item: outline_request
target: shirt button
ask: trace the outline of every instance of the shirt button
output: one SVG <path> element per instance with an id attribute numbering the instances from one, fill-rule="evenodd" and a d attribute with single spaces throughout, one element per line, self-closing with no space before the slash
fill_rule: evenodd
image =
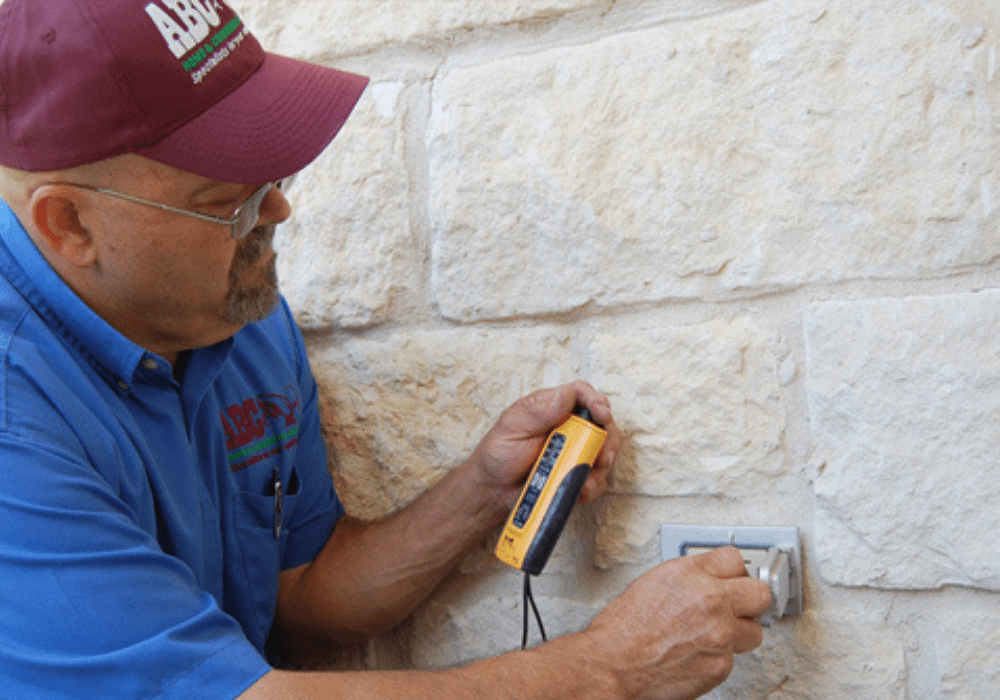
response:
<path id="1" fill-rule="evenodd" d="M 159 366 L 156 360 L 150 359 L 146 359 L 142 361 L 142 366 L 148 370 L 153 371 L 157 370 Z"/>
<path id="2" fill-rule="evenodd" d="M 118 380 L 117 385 L 124 391 L 129 391 L 130 388 L 128 384 L 123 380 Z"/>

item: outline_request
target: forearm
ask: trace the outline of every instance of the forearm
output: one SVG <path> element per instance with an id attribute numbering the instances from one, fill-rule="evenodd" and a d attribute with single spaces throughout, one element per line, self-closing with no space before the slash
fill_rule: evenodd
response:
<path id="1" fill-rule="evenodd" d="M 498 699 L 545 699 L 630 700 L 655 697 L 661 700 L 694 700 L 725 680 L 732 667 L 734 653 L 745 653 L 761 644 L 762 628 L 754 617 L 763 613 L 771 599 L 766 583 L 747 577 L 741 553 L 729 546 L 696 556 L 676 558 L 657 566 L 632 583 L 624 593 L 607 605 L 583 632 L 564 636 L 527 651 L 514 652 L 447 671 L 308 673 L 273 672 L 266 675 L 243 696 L 244 700 L 289 700 L 333 697 L 371 700 L 432 697 L 448 700 L 471 698 Z"/>
<path id="2" fill-rule="evenodd" d="M 528 651 L 514 652 L 459 668 L 442 671 L 421 671 L 304 673 L 275 671 L 268 674 L 242 696 L 240 700 L 307 700 L 336 697 L 346 700 L 390 700 L 433 697 L 440 700 L 545 698 L 549 700 L 618 700 L 626 697 L 617 678 L 600 663 L 600 656 L 588 651 L 589 641 L 585 635 L 572 635 Z"/>
<path id="3" fill-rule="evenodd" d="M 344 518 L 316 560 L 296 574 L 292 587 L 283 587 L 278 622 L 290 630 L 299 629 L 322 637 L 324 630 L 337 632 L 352 631 L 375 636 L 397 624 L 422 602 L 454 567 L 508 512 L 511 493 L 491 488 L 477 480 L 475 469 L 468 462 L 452 471 L 410 505 L 384 520 L 367 522 Z"/>
<path id="4" fill-rule="evenodd" d="M 750 651 L 761 643 L 762 627 L 754 618 L 766 609 L 771 596 L 765 583 L 748 578 L 741 553 L 727 546 L 701 555 L 670 560 L 645 573 L 599 614 L 584 632 L 562 637 L 535 648 L 444 671 L 305 673 L 274 671 L 264 676 L 244 697 L 248 700 L 334 697 L 367 699 L 392 698 L 550 698 L 694 700 L 724 680 L 731 669 L 734 654 Z M 610 432 L 600 464 L 591 474 L 591 496 L 600 494 L 621 441 L 605 399 L 584 383 L 534 393 L 509 408 L 472 457 L 399 514 L 378 523 L 343 522 L 315 562 L 281 575 L 277 621 L 310 636 L 340 630 L 379 632 L 406 617 L 488 530 L 501 522 L 515 502 L 523 479 L 550 429 L 564 419 L 575 402 L 586 404 Z"/>
<path id="5" fill-rule="evenodd" d="M 366 524 L 345 518 L 337 527 L 328 543 L 312 563 L 281 574 L 275 623 L 277 632 L 293 643 L 302 640 L 319 651 L 332 640 L 357 641 L 357 633 L 370 636 L 385 632 L 408 616 L 487 532 L 501 523 L 515 504 L 525 478 L 551 429 L 562 422 L 577 403 L 587 406 L 608 430 L 609 439 L 582 495 L 586 500 L 598 496 L 606 487 L 614 456 L 622 444 L 606 398 L 582 381 L 555 389 L 538 391 L 511 406 L 479 444 L 472 456 L 402 511 L 381 521 Z"/>

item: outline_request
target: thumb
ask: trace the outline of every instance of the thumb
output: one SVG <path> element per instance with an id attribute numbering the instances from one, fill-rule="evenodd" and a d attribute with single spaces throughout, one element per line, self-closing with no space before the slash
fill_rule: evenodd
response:
<path id="1" fill-rule="evenodd" d="M 556 425 L 572 411 L 577 401 L 577 393 L 572 384 L 558 387 L 539 390 L 523 398 L 514 405 L 515 413 L 511 418 L 521 423 L 518 427 L 528 434 L 547 431 Z"/>

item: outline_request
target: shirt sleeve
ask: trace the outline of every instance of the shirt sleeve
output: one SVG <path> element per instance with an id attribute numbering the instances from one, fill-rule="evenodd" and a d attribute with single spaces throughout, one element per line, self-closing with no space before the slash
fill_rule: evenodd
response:
<path id="1" fill-rule="evenodd" d="M 247 640 L 236 621 L 219 609 L 213 597 L 199 588 L 192 572 L 182 561 L 164 553 L 151 535 L 138 527 L 128 507 L 91 466 L 56 446 L 39 444 L 26 435 L 0 434 L 0 618 L 0 683 L 5 698 L 101 697 L 224 698 L 237 696 L 269 670 L 268 664 Z"/>

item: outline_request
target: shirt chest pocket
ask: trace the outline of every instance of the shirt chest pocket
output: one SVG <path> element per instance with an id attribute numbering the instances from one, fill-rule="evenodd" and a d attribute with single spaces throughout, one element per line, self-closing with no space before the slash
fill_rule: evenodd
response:
<path id="1" fill-rule="evenodd" d="M 233 595 L 232 608 L 251 642 L 262 649 L 272 625 L 277 597 L 279 575 L 282 569 L 283 554 L 288 535 L 286 524 L 294 509 L 300 487 L 296 472 L 292 470 L 287 479 L 274 478 L 267 488 L 257 491 L 242 491 L 233 495 L 234 528 L 237 552 L 232 572 L 228 572 L 226 577 Z"/>

